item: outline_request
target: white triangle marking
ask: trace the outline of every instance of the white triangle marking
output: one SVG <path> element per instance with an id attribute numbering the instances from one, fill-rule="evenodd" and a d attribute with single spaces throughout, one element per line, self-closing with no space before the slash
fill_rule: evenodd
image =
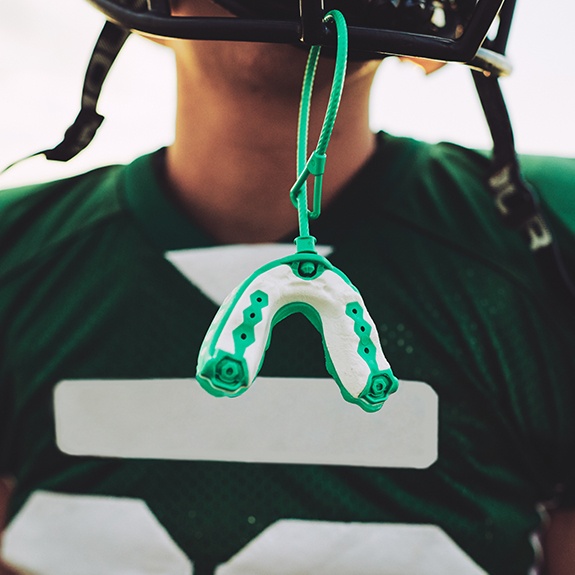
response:
<path id="1" fill-rule="evenodd" d="M 216 304 L 221 305 L 228 294 L 260 267 L 272 261 L 295 253 L 295 247 L 291 244 L 242 244 L 173 251 L 166 253 L 166 258 L 192 283 L 197 287 Z M 317 246 L 318 253 L 327 257 L 334 249 L 329 246 Z"/>
<path id="2" fill-rule="evenodd" d="M 235 399 L 211 397 L 195 381 L 182 379 L 156 380 L 72 380 L 59 382 L 55 391 L 56 442 L 61 451 L 70 454 L 108 457 L 343 465 L 381 467 L 426 468 L 436 461 L 438 448 L 438 396 L 430 386 L 422 382 L 402 381 L 398 390 L 379 413 L 366 413 L 356 406 L 343 401 L 335 383 L 327 378 L 272 378 L 260 377 L 250 391 Z"/>

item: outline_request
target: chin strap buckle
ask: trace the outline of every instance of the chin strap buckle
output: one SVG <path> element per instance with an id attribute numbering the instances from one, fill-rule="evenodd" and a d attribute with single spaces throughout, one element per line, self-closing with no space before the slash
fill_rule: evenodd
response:
<path id="1" fill-rule="evenodd" d="M 548 246 L 552 243 L 552 235 L 546 223 L 539 210 L 539 203 L 535 193 L 521 177 L 516 163 L 508 163 L 498 170 L 489 178 L 488 183 L 494 198 L 495 205 L 505 224 L 513 228 L 522 230 L 528 240 L 531 251 L 535 251 Z"/>

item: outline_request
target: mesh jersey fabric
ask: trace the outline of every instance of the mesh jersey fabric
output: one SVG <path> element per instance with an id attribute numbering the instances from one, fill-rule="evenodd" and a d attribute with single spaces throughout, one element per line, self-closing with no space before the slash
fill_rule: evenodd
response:
<path id="1" fill-rule="evenodd" d="M 569 503 L 575 488 L 575 335 L 572 306 L 552 291 L 518 233 L 501 226 L 484 185 L 489 163 L 482 155 L 450 144 L 432 145 L 380 133 L 377 153 L 313 225 L 312 234 L 334 249 L 329 259 L 349 276 L 361 292 L 378 328 L 385 352 L 400 379 L 425 381 L 439 396 L 439 459 L 424 470 L 356 467 L 74 457 L 61 453 L 54 442 L 53 387 L 62 380 L 180 378 L 193 378 L 198 349 L 217 307 L 164 257 L 167 251 L 214 246 L 211 237 L 183 216 L 166 192 L 154 166 L 160 152 L 137 159 L 131 165 L 106 167 L 67 180 L 1 192 L 0 203 L 0 472 L 13 474 L 19 483 L 10 508 L 14 517 L 35 491 L 137 498 L 145 502 L 200 575 L 211 573 L 278 519 L 404 524 L 437 524 L 472 560 L 489 574 L 526 574 L 535 560 L 531 538 L 542 522 L 536 506 L 562 492 Z M 563 159 L 523 158 L 526 176 L 538 190 L 571 272 L 575 272 L 575 197 L 572 192 L 575 162 Z M 327 377 L 319 334 L 301 316 L 291 316 L 277 325 L 261 373 L 268 376 Z"/>

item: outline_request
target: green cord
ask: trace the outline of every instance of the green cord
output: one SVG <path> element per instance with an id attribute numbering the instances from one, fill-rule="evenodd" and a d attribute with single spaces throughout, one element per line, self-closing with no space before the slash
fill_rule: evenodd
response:
<path id="1" fill-rule="evenodd" d="M 325 15 L 324 22 L 333 21 L 336 27 L 337 37 L 337 47 L 334 76 L 325 117 L 316 148 L 307 159 L 307 145 L 312 92 L 321 46 L 312 46 L 309 55 L 305 71 L 301 97 L 298 124 L 297 149 L 297 169 L 298 177 L 290 192 L 291 201 L 298 210 L 299 230 L 301 236 L 295 240 L 299 251 L 316 251 L 313 247 L 314 241 L 309 232 L 309 219 L 315 219 L 320 216 L 323 178 L 326 159 L 326 150 L 329 143 L 337 115 L 342 94 L 347 65 L 348 53 L 348 40 L 347 25 L 343 14 L 335 9 Z M 312 211 L 308 209 L 307 194 L 307 180 L 310 175 L 314 175 L 314 190 Z"/>

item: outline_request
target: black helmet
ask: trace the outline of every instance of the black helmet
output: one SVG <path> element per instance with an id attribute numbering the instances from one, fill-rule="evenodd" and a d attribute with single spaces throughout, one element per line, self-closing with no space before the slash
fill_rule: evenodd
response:
<path id="1" fill-rule="evenodd" d="M 106 15 L 109 20 L 126 29 L 166 37 L 180 38 L 333 45 L 336 39 L 332 29 L 321 20 L 327 10 L 338 9 L 343 13 L 349 25 L 349 44 L 352 51 L 375 57 L 388 54 L 410 56 L 457 62 L 473 62 L 481 50 L 489 30 L 504 4 L 502 0 L 212 0 L 236 16 L 228 18 L 191 18 L 171 15 L 170 0 L 88 0 Z M 501 28 L 504 39 L 496 49 L 499 54 L 503 54 L 509 25 L 505 23 Z M 495 63 L 481 65 L 481 58 L 475 63 L 481 67 L 505 67 L 500 58 L 495 58 Z M 510 21 L 515 0 L 506 0 L 506 19 Z"/>
<path id="2" fill-rule="evenodd" d="M 38 152 L 51 160 L 66 161 L 75 156 L 91 142 L 103 119 L 96 109 L 99 94 L 107 74 L 128 36 L 133 31 L 169 38 L 263 42 L 335 46 L 335 31 L 323 21 L 327 10 L 341 10 L 349 24 L 348 33 L 350 52 L 356 58 L 379 58 L 389 55 L 411 56 L 453 62 L 462 62 L 495 76 L 509 73 L 510 69 L 504 53 L 516 0 L 212 0 L 232 13 L 229 17 L 185 17 L 172 15 L 170 0 L 87 0 L 106 15 L 107 21 L 95 47 L 85 78 L 80 113 L 60 144 L 53 149 Z M 489 30 L 499 16 L 498 31 L 494 39 L 486 39 Z"/>
<path id="3" fill-rule="evenodd" d="M 329 10 L 337 9 L 344 14 L 349 25 L 367 28 L 392 30 L 433 35 L 448 38 L 460 37 L 467 26 L 478 0 L 324 0 L 324 9 Z M 300 16 L 300 3 L 287 0 L 213 0 L 218 4 L 237 16 L 248 18 L 255 18 L 297 20 Z"/>
<path id="4" fill-rule="evenodd" d="M 172 15 L 170 0 L 87 0 L 106 15 L 107 21 L 98 40 L 86 72 L 79 115 L 67 131 L 62 142 L 54 148 L 37 152 L 52 160 L 67 161 L 89 145 L 104 118 L 95 110 L 102 85 L 117 55 L 132 31 L 169 38 L 263 42 L 334 46 L 336 41 L 335 30 L 323 21 L 327 10 L 339 9 L 347 20 L 350 54 L 356 58 L 381 58 L 387 55 L 411 56 L 451 62 L 462 62 L 495 77 L 509 73 L 510 69 L 504 53 L 514 8 L 514 0 L 212 0 L 230 12 L 230 17 L 185 17 Z M 497 35 L 492 39 L 485 39 L 495 19 L 499 19 Z"/>

